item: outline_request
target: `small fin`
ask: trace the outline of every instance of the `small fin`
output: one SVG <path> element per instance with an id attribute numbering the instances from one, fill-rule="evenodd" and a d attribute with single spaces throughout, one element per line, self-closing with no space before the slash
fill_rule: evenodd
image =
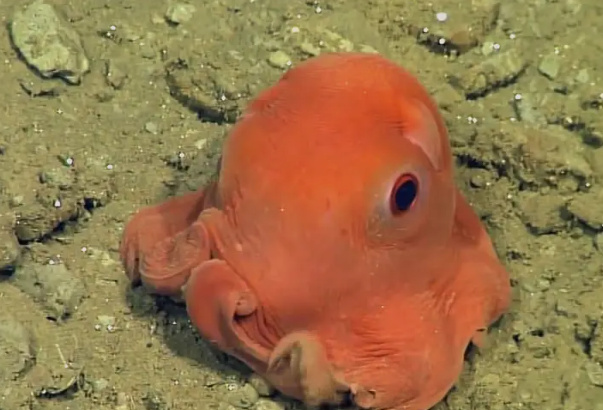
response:
<path id="1" fill-rule="evenodd" d="M 408 138 L 413 144 L 421 148 L 428 158 L 435 169 L 439 171 L 444 167 L 443 163 L 442 140 L 438 126 L 433 114 L 423 102 L 415 100 L 401 102 L 401 106 L 404 137 Z"/>

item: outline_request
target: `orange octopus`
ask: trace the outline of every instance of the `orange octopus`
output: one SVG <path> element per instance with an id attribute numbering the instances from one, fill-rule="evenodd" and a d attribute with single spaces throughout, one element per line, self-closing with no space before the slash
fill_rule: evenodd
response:
<path id="1" fill-rule="evenodd" d="M 453 161 L 446 127 L 435 103 L 417 80 L 400 66 L 376 54 L 332 53 L 313 58 L 287 71 L 277 83 L 253 100 L 225 140 L 218 179 L 203 189 L 139 211 L 126 226 L 120 250 L 125 269 L 132 282 L 142 282 L 157 294 L 183 296 L 190 319 L 201 335 L 223 351 L 238 358 L 283 393 L 311 405 L 352 403 L 363 409 L 424 410 L 439 402 L 459 378 L 466 349 L 471 342 L 479 345 L 486 329 L 503 314 L 510 304 L 510 281 L 480 220 L 453 182 Z"/>

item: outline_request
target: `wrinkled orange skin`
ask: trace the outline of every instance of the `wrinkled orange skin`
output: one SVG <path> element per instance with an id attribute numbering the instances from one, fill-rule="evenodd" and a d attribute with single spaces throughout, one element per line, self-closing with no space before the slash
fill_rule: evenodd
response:
<path id="1" fill-rule="evenodd" d="M 142 210 L 126 226 L 120 251 L 128 277 L 134 282 L 142 281 L 156 293 L 184 297 L 190 317 L 200 334 L 251 367 L 282 392 L 310 404 L 339 404 L 351 399 L 360 408 L 424 410 L 439 402 L 455 383 L 462 369 L 464 353 L 470 342 L 479 343 L 486 328 L 502 315 L 510 303 L 510 279 L 494 252 L 488 234 L 453 182 L 453 164 L 447 131 L 436 106 L 416 79 L 402 68 L 376 54 L 336 53 L 313 58 L 288 71 L 277 83 L 252 101 L 225 141 L 218 180 L 203 189 Z M 418 183 L 418 195 L 409 210 L 394 212 L 390 199 L 394 184 L 401 175 L 412 175 Z"/>

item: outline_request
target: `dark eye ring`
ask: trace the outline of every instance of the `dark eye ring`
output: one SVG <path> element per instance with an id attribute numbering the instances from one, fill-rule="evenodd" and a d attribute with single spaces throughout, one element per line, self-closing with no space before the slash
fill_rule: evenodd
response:
<path id="1" fill-rule="evenodd" d="M 418 193 L 418 182 L 416 178 L 409 174 L 404 174 L 398 178 L 392 190 L 390 201 L 391 210 L 393 214 L 399 214 L 408 211 L 415 204 Z"/>

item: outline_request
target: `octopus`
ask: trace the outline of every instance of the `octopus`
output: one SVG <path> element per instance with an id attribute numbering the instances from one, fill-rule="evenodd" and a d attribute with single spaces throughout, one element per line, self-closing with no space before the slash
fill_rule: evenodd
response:
<path id="1" fill-rule="evenodd" d="M 218 176 L 203 188 L 139 210 L 125 226 L 120 251 L 126 274 L 132 283 L 142 283 L 153 293 L 181 298 L 198 333 L 224 352 L 238 358 L 280 392 L 310 405 L 353 404 L 363 409 L 425 410 L 442 400 L 461 375 L 467 346 L 481 346 L 488 329 L 509 309 L 511 289 L 509 274 L 499 259 L 481 221 L 453 180 L 453 160 L 447 129 L 435 102 L 415 77 L 398 64 L 375 53 L 327 53 L 300 63 L 252 100 L 224 140 Z"/>

